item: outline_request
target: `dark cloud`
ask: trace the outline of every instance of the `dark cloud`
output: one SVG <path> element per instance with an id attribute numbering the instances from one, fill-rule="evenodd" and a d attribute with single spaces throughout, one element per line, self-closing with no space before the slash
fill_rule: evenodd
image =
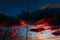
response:
<path id="1" fill-rule="evenodd" d="M 4 14 L 0 13 L 0 24 L 1 26 L 5 26 L 9 27 L 10 25 L 14 25 L 18 24 L 18 19 L 12 16 L 8 16 Z"/>
<path id="2" fill-rule="evenodd" d="M 47 24 L 52 25 L 52 29 L 54 30 L 55 29 L 59 29 L 60 27 L 59 28 L 60 24 L 60 8 L 51 8 L 47 7 L 49 8 L 43 9 L 32 11 L 23 11 L 20 15 L 19 13 L 18 17 L 14 18 L 16 17 L 11 16 L 7 16 L 3 14 L 0 13 L 0 24 L 3 25 L 8 24 L 6 25 L 20 25 L 18 24 L 22 21 L 20 20 L 23 20 L 27 22 L 27 24 L 35 25 L 36 22 L 42 19 L 43 21 L 45 17 L 46 19 L 46 20 L 39 23 L 49 23 Z M 37 24 L 39 24 L 38 22 Z M 9 23 L 7 23 L 7 22 L 8 22 Z M 57 27 L 56 28 L 56 26 L 57 26 Z"/>
<path id="3" fill-rule="evenodd" d="M 28 31 L 35 32 L 41 32 L 46 30 L 43 28 L 39 28 L 37 29 L 31 29 Z"/>
<path id="4" fill-rule="evenodd" d="M 53 32 L 52 34 L 56 36 L 60 36 L 60 30 Z"/>
<path id="5" fill-rule="evenodd" d="M 47 20 L 52 20 L 50 23 L 55 25 L 58 24 L 59 25 L 60 20 L 59 22 L 60 19 L 59 14 L 60 16 L 60 8 L 47 8 L 43 10 L 41 9 L 42 10 L 37 10 L 32 12 L 26 11 L 28 12 L 24 12 L 20 15 L 18 15 L 19 18 L 23 20 L 29 21 L 33 23 L 44 18 L 47 18 Z M 57 19 L 55 21 L 55 17 L 57 17 Z M 51 23 L 51 22 L 52 22 L 53 23 Z M 54 24 L 54 22 L 55 22 L 55 23 Z"/>

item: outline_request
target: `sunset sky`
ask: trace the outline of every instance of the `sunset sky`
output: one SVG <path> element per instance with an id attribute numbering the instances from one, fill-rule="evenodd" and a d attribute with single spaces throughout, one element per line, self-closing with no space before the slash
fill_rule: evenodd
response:
<path id="1" fill-rule="evenodd" d="M 7 14 L 5 15 L 11 16 L 15 16 L 16 17 L 19 13 L 20 15 L 22 11 L 24 11 L 32 9 L 34 10 L 41 9 L 42 6 L 47 5 L 53 4 L 60 3 L 60 0 L 0 0 L 0 13 Z M 18 30 L 18 36 L 26 36 L 26 27 L 25 24 L 22 28 L 16 27 L 18 28 L 14 28 Z M 46 30 L 43 34 L 44 37 L 49 37 L 47 36 L 51 37 L 50 36 L 51 31 L 50 30 Z M 27 32 L 30 34 L 27 34 L 27 35 L 32 36 L 36 36 L 37 33 L 35 32 Z M 33 26 L 29 26 L 28 29 L 29 29 Z M 59 4 L 59 6 L 60 6 L 60 5 Z M 10 30 L 11 30 L 11 29 L 10 28 Z M 42 34 L 41 33 L 41 35 L 42 35 Z"/>

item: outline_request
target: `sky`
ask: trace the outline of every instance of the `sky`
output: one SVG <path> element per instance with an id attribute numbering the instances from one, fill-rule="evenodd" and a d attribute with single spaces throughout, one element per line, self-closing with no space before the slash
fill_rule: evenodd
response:
<path id="1" fill-rule="evenodd" d="M 32 9 L 40 9 L 42 6 L 52 4 L 59 3 L 60 1 L 60 0 L 0 0 L 0 13 L 3 13 L 9 16 L 15 16 L 21 13 L 22 11 Z M 22 33 L 18 35 L 21 35 L 23 36 L 24 33 L 24 37 L 26 33 L 26 29 L 25 25 L 22 29 L 18 29 L 19 34 L 20 32 Z M 44 35 L 46 35 L 45 33 Z M 35 37 L 35 34 L 34 35 Z"/>
<path id="2" fill-rule="evenodd" d="M 57 3 L 60 2 L 60 0 L 0 0 L 0 12 L 6 14 L 7 15 L 16 16 L 16 15 L 21 13 L 22 11 L 30 9 L 37 9 L 41 8 L 41 6 L 49 4 Z"/>

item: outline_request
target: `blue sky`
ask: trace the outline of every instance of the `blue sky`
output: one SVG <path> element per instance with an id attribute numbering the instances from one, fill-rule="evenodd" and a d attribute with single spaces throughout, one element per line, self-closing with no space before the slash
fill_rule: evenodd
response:
<path id="1" fill-rule="evenodd" d="M 56 3 L 60 2 L 60 0 L 0 0 L 0 12 L 7 14 L 5 15 L 10 15 L 15 16 L 25 10 L 30 9 L 37 9 L 41 8 L 41 6 L 49 4 Z"/>

